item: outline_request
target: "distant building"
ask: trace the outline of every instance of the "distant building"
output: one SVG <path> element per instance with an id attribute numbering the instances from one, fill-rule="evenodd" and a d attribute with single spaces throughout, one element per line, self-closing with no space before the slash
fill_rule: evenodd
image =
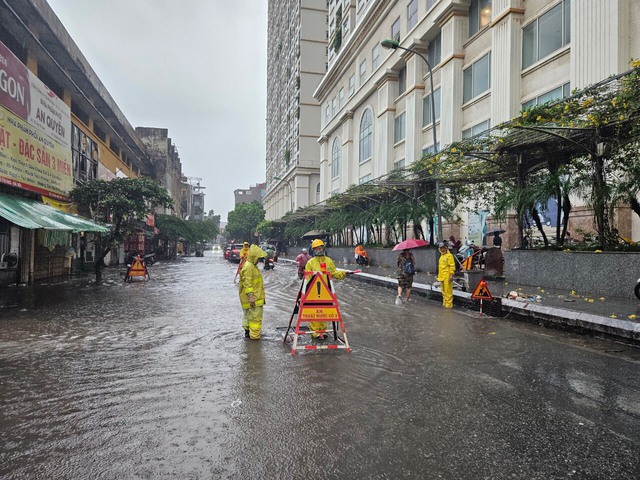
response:
<path id="1" fill-rule="evenodd" d="M 266 163 L 266 174 L 267 190 L 263 202 L 268 220 L 281 218 L 286 212 L 318 202 L 320 189 L 320 153 L 317 141 L 320 133 L 320 105 L 313 97 L 313 93 L 326 71 L 327 21 L 327 0 L 302 0 L 294 3 L 289 0 L 268 0 L 268 41 Z"/>
<path id="2" fill-rule="evenodd" d="M 256 201 L 262 205 L 266 190 L 266 183 L 260 183 L 250 187 L 249 189 L 238 189 L 234 191 L 235 203 L 236 206 L 242 203 L 250 203 Z"/>

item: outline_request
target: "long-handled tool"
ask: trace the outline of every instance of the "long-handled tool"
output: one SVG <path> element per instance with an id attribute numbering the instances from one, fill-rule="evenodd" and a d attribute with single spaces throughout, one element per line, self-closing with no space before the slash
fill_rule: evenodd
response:
<path id="1" fill-rule="evenodd" d="M 292 313 L 290 319 L 287 329 L 283 339 L 283 344 L 286 344 L 288 333 L 291 329 L 292 322 L 294 317 L 299 311 L 299 304 L 302 294 L 302 290 L 304 286 L 305 282 L 304 279 L 303 279 L 298 293 L 296 299 L 295 305 Z"/>

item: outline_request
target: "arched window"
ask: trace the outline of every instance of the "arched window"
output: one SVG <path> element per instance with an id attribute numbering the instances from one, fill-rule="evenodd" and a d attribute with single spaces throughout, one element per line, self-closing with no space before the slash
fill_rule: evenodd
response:
<path id="1" fill-rule="evenodd" d="M 333 143 L 331 159 L 331 178 L 334 179 L 338 177 L 340 173 L 340 142 L 339 138 L 335 138 Z"/>
<path id="2" fill-rule="evenodd" d="M 360 125 L 359 146 L 359 162 L 362 163 L 370 159 L 372 151 L 372 138 L 373 128 L 372 113 L 370 109 L 367 109 L 363 114 Z"/>

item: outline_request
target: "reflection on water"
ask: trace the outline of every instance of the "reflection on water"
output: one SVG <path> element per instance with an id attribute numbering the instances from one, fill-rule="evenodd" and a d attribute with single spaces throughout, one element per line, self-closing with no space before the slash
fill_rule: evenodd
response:
<path id="1" fill-rule="evenodd" d="M 267 296 L 263 338 L 259 343 L 245 340 L 240 329 L 241 313 L 233 278 L 236 266 L 207 251 L 207 256 L 151 266 L 151 282 L 125 284 L 119 271 L 108 269 L 103 286 L 77 281 L 2 291 L 0 317 L 0 478 L 389 478 L 412 477 L 476 478 L 483 477 L 543 478 L 567 473 L 565 464 L 547 459 L 579 456 L 578 445 L 596 441 L 604 447 L 584 455 L 579 467 L 624 479 L 638 463 L 635 453 L 640 437 L 628 424 L 638 411 L 638 379 L 629 380 L 637 364 L 580 350 L 498 320 L 441 310 L 437 303 L 418 298 L 414 303 L 395 306 L 395 292 L 347 280 L 336 284 L 353 353 L 325 352 L 291 356 L 276 328 L 287 325 L 299 285 L 294 269 L 280 265 L 264 274 Z M 574 415 L 583 416 L 601 427 L 574 431 Z M 626 383 L 610 388 L 617 376 L 627 378 Z M 591 406 L 577 400 L 585 396 L 594 402 Z"/>

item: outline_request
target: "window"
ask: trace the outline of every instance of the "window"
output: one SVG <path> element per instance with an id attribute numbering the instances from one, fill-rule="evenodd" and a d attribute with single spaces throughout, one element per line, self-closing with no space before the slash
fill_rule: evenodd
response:
<path id="1" fill-rule="evenodd" d="M 402 95 L 405 92 L 406 88 L 406 67 L 403 67 L 398 73 L 398 96 Z"/>
<path id="2" fill-rule="evenodd" d="M 427 50 L 427 59 L 432 69 L 436 67 L 441 61 L 441 33 L 439 33 L 434 39 L 429 42 Z"/>
<path id="3" fill-rule="evenodd" d="M 527 110 L 532 107 L 538 105 L 557 100 L 570 96 L 570 83 L 568 82 L 562 85 L 528 101 L 522 104 L 522 111 Z"/>
<path id="4" fill-rule="evenodd" d="M 432 125 L 432 109 L 431 94 L 429 94 L 423 98 L 423 127 L 427 127 Z M 441 110 L 441 92 L 440 88 L 434 90 L 435 116 L 436 121 L 440 118 Z"/>
<path id="5" fill-rule="evenodd" d="M 83 183 L 90 180 L 97 178 L 97 174 L 100 157 L 98 144 L 94 141 L 81 130 L 76 125 L 72 123 L 72 155 L 73 173 L 74 181 Z"/>
<path id="6" fill-rule="evenodd" d="M 340 172 L 340 142 L 339 138 L 335 138 L 333 143 L 331 161 L 331 178 L 334 179 L 338 177 Z"/>
<path id="7" fill-rule="evenodd" d="M 362 163 L 370 159 L 372 151 L 372 136 L 373 130 L 372 113 L 370 109 L 366 109 L 362 117 L 360 126 L 359 145 L 359 162 Z"/>
<path id="8" fill-rule="evenodd" d="M 478 60 L 469 67 L 463 71 L 463 103 L 465 103 L 486 91 L 490 88 L 491 81 L 490 62 L 490 52 Z"/>
<path id="9" fill-rule="evenodd" d="M 331 105 L 332 103 L 332 117 L 335 116 L 337 107 L 337 100 L 335 96 L 332 100 Z"/>
<path id="10" fill-rule="evenodd" d="M 380 64 L 380 46 L 381 45 L 377 44 L 373 47 L 372 52 L 372 71 L 376 69 Z"/>
<path id="11" fill-rule="evenodd" d="M 432 145 L 428 147 L 423 149 L 422 152 L 423 155 L 430 156 L 436 153 L 440 150 L 440 142 L 436 143 L 435 147 Z"/>
<path id="12" fill-rule="evenodd" d="M 405 159 L 402 159 L 395 162 L 394 162 L 393 166 L 393 170 L 399 170 L 405 167 Z"/>
<path id="13" fill-rule="evenodd" d="M 404 112 L 394 119 L 394 144 L 404 140 L 405 139 L 406 121 L 406 116 Z"/>
<path id="14" fill-rule="evenodd" d="M 350 76 L 349 80 L 348 93 L 349 97 L 353 96 L 355 92 L 355 74 L 354 74 Z"/>
<path id="15" fill-rule="evenodd" d="M 342 34 L 343 38 L 346 38 L 349 31 L 349 19 L 348 17 L 344 19 L 343 23 Z"/>
<path id="16" fill-rule="evenodd" d="M 418 18 L 417 11 L 417 0 L 411 0 L 407 7 L 407 31 L 411 30 L 417 23 Z"/>
<path id="17" fill-rule="evenodd" d="M 396 21 L 393 24 L 391 28 L 391 39 L 399 42 L 400 40 L 400 17 L 398 17 Z"/>
<path id="18" fill-rule="evenodd" d="M 562 0 L 560 3 L 536 19 L 531 23 L 523 28 L 523 60 L 522 69 L 526 68 L 566 45 L 570 42 L 570 0 Z"/>
<path id="19" fill-rule="evenodd" d="M 370 174 L 368 174 L 364 176 L 359 178 L 359 184 L 362 184 L 368 182 L 372 179 L 372 175 Z"/>
<path id="20" fill-rule="evenodd" d="M 472 0 L 469 12 L 469 36 L 472 36 L 485 27 L 488 26 L 491 20 L 491 0 Z"/>
<path id="21" fill-rule="evenodd" d="M 426 5 L 427 11 L 432 7 L 434 6 L 437 1 L 438 0 L 427 0 L 427 4 Z"/>
<path id="22" fill-rule="evenodd" d="M 363 60 L 360 65 L 359 70 L 360 85 L 362 85 L 364 83 L 366 75 L 366 60 Z"/>
<path id="23" fill-rule="evenodd" d="M 343 106 L 344 102 L 344 87 L 340 89 L 338 99 L 339 99 L 338 103 L 340 108 Z"/>
<path id="24" fill-rule="evenodd" d="M 490 127 L 490 119 L 475 125 L 468 129 L 462 131 L 462 139 L 465 139 L 473 137 L 489 129 Z"/>
<path id="25" fill-rule="evenodd" d="M 330 107 L 329 103 L 327 103 L 325 109 L 325 120 L 327 124 L 330 120 Z"/>

